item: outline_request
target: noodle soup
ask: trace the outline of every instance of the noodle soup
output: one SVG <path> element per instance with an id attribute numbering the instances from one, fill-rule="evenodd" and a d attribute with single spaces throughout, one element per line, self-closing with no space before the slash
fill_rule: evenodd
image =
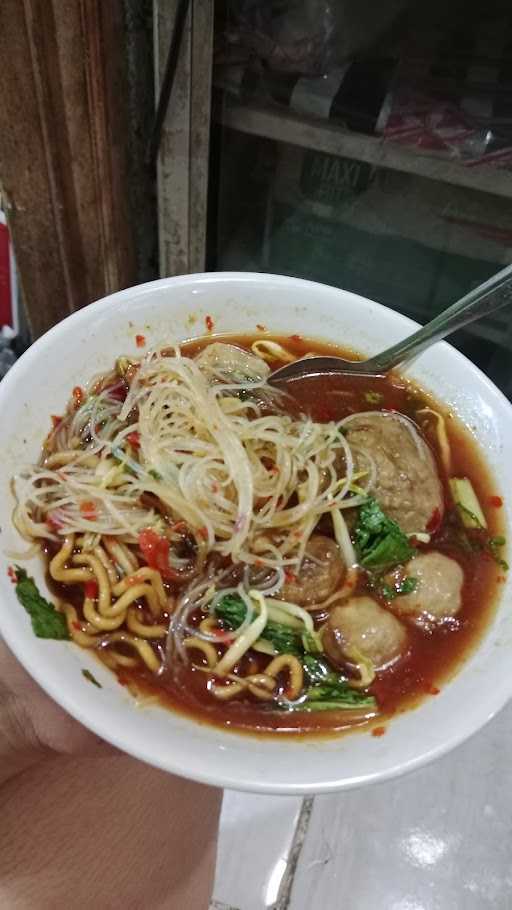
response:
<path id="1" fill-rule="evenodd" d="M 324 345 L 297 337 L 258 337 L 215 337 L 149 352 L 139 359 L 120 357 L 111 372 L 74 389 L 65 415 L 54 418 L 39 464 L 22 470 L 14 480 L 16 526 L 23 536 L 40 544 L 46 555 L 55 608 L 41 599 L 39 630 L 47 628 L 94 652 L 133 692 L 155 695 L 168 706 L 215 724 L 260 733 L 325 733 L 369 725 L 377 734 L 391 715 L 434 695 L 478 639 L 489 617 L 496 585 L 504 578 L 500 516 L 502 504 L 471 441 L 456 421 L 415 387 L 396 376 L 381 378 L 332 377 L 294 382 L 291 395 L 279 393 L 266 382 L 272 370 L 297 357 L 327 352 Z M 19 598 L 26 604 L 32 581 L 18 568 L 16 576 Z"/>

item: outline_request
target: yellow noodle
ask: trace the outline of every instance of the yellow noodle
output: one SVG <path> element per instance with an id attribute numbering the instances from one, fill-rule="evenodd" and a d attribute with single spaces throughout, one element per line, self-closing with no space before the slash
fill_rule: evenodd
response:
<path id="1" fill-rule="evenodd" d="M 229 680 L 229 684 L 219 684 L 214 682 L 211 687 L 211 691 L 219 700 L 229 700 L 247 690 L 261 700 L 269 701 L 274 699 L 275 681 L 266 674 L 255 674 L 245 677 L 240 678 L 230 673 L 226 678 Z"/>
<path id="2" fill-rule="evenodd" d="M 440 453 L 445 470 L 449 475 L 451 468 L 451 449 L 449 441 L 444 417 L 438 412 L 428 407 L 420 409 L 417 413 L 420 414 L 426 414 L 434 416 L 436 419 L 436 430 Z"/>
<path id="3" fill-rule="evenodd" d="M 149 580 L 154 590 L 160 606 L 163 611 L 168 605 L 167 600 L 167 596 L 163 585 L 160 573 L 156 570 L 148 567 L 141 567 L 134 573 L 116 584 L 113 590 L 114 596 L 119 596 L 137 581 Z"/>
<path id="4" fill-rule="evenodd" d="M 63 609 L 67 623 L 69 634 L 72 640 L 82 647 L 86 648 L 91 647 L 96 647 L 98 643 L 98 639 L 93 635 L 88 634 L 93 628 L 89 623 L 85 624 L 86 632 L 83 628 L 83 624 L 78 619 L 76 609 L 70 604 L 64 602 Z M 75 628 L 79 624 L 81 628 Z"/>
<path id="5" fill-rule="evenodd" d="M 102 536 L 94 532 L 87 532 L 75 539 L 76 545 L 81 551 L 86 552 L 91 552 L 98 544 Z"/>
<path id="6" fill-rule="evenodd" d="M 101 661 L 110 669 L 115 671 L 118 665 L 116 652 L 103 649 L 99 654 Z M 133 665 L 136 666 L 138 661 L 134 658 L 129 658 L 129 660 L 133 661 Z"/>
<path id="7" fill-rule="evenodd" d="M 183 640 L 183 646 L 188 650 L 198 650 L 203 654 L 207 662 L 208 667 L 211 669 L 216 666 L 218 659 L 217 651 L 213 645 L 196 637 L 189 637 Z"/>
<path id="8" fill-rule="evenodd" d="M 251 350 L 258 356 L 268 362 L 272 362 L 276 360 L 289 363 L 293 362 L 298 358 L 276 342 L 262 339 L 255 342 L 251 345 Z"/>
<path id="9" fill-rule="evenodd" d="M 92 578 L 90 570 L 85 568 L 81 569 L 69 569 L 65 568 L 65 564 L 73 552 L 74 546 L 74 535 L 72 534 L 65 537 L 60 550 L 50 561 L 49 570 L 53 579 L 68 584 L 72 584 L 78 582 L 86 582 Z"/>
<path id="10" fill-rule="evenodd" d="M 107 536 L 102 540 L 107 551 L 117 565 L 122 569 L 125 574 L 129 575 L 135 572 L 138 567 L 138 563 L 135 557 L 126 546 L 113 538 Z"/>
<path id="11" fill-rule="evenodd" d="M 151 612 L 156 619 L 162 614 L 154 591 L 150 585 L 141 583 L 137 585 L 131 585 L 110 609 L 109 615 L 116 615 L 124 610 L 137 599 L 144 597 Z"/>
<path id="12" fill-rule="evenodd" d="M 92 599 L 85 597 L 83 604 L 83 613 L 86 620 L 92 624 L 97 629 L 101 631 L 111 631 L 120 627 L 126 621 L 126 610 L 115 617 L 108 617 L 100 615 L 95 609 Z"/>
<path id="13" fill-rule="evenodd" d="M 97 556 L 82 553 L 74 556 L 72 561 L 76 564 L 89 566 L 92 570 L 98 584 L 98 610 L 104 616 L 118 615 L 118 611 L 112 615 L 111 608 L 112 594 L 109 579 L 106 570 L 104 566 Z"/>
<path id="14" fill-rule="evenodd" d="M 133 668 L 137 666 L 139 662 L 137 658 L 121 654 L 113 649 L 109 651 L 107 649 L 102 656 L 102 660 L 107 656 L 112 657 L 117 665 L 127 668 Z"/>
<path id="15" fill-rule="evenodd" d="M 221 631 L 217 621 L 215 617 L 211 616 L 202 620 L 199 625 L 199 631 L 206 634 L 211 634 L 216 632 Z"/>
<path id="16" fill-rule="evenodd" d="M 130 646 L 136 650 L 143 661 L 151 671 L 156 673 L 160 669 L 161 664 L 148 642 L 140 639 L 130 634 L 122 632 L 115 632 L 107 637 L 106 641 L 109 643 L 121 642 Z"/>
<path id="17" fill-rule="evenodd" d="M 278 674 L 284 671 L 288 673 L 287 697 L 291 700 L 296 699 L 302 691 L 303 683 L 303 668 L 298 658 L 290 654 L 281 654 L 272 660 L 265 669 L 265 675 L 273 678 L 277 678 Z"/>
<path id="18" fill-rule="evenodd" d="M 141 622 L 138 618 L 136 608 L 130 607 L 127 613 L 126 623 L 129 630 L 140 637 L 149 639 L 158 638 L 166 638 L 169 629 L 163 625 L 148 625 Z"/>
<path id="19" fill-rule="evenodd" d="M 101 545 L 99 545 L 94 548 L 93 553 L 102 563 L 107 573 L 111 586 L 114 587 L 118 581 L 118 576 L 114 565 L 110 558 Z"/>

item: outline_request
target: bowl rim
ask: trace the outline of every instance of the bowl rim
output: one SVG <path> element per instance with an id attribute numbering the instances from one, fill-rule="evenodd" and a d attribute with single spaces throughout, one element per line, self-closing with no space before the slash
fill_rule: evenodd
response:
<path id="1" fill-rule="evenodd" d="M 94 708 L 89 712 L 74 705 L 72 693 L 58 688 L 57 683 L 47 677 L 43 664 L 30 664 L 15 634 L 11 634 L 0 610 L 0 635 L 28 673 L 52 699 L 78 721 L 102 738 L 136 758 L 168 772 L 203 783 L 237 790 L 270 794 L 302 795 L 346 790 L 386 781 L 411 772 L 443 756 L 482 729 L 505 705 L 512 697 L 512 678 L 508 693 L 503 690 L 494 698 L 492 710 L 486 712 L 483 705 L 476 718 L 469 714 L 460 718 L 452 734 L 436 745 L 407 760 L 396 759 L 386 769 L 339 779 L 335 778 L 312 784 L 305 782 L 285 785 L 267 780 L 256 780 L 254 776 L 244 777 L 244 772 L 234 776 L 219 769 L 209 773 L 205 764 L 203 768 L 184 769 L 182 761 L 174 761 L 173 756 L 168 754 L 162 757 L 145 744 L 141 736 L 135 743 L 100 721 Z M 420 324 L 389 307 L 343 289 L 304 279 L 267 273 L 229 272 L 208 272 L 163 278 L 141 284 L 110 294 L 71 314 L 50 329 L 33 343 L 12 367 L 0 385 L 0 405 L 14 393 L 18 373 L 53 345 L 54 339 L 66 334 L 71 326 L 89 323 L 96 313 L 122 300 L 134 300 L 154 291 L 180 285 L 192 285 L 203 282 L 260 284 L 264 287 L 268 283 L 326 289 L 336 294 L 348 295 L 376 308 L 377 312 L 390 312 L 400 317 L 404 328 L 417 329 Z M 479 368 L 460 352 L 445 342 L 436 343 L 450 349 L 450 356 L 467 365 L 480 384 L 496 397 L 512 412 L 512 405 L 505 396 Z M 208 724 L 222 735 L 235 736 L 241 734 Z M 322 740 L 310 739 L 317 745 Z M 242 733 L 247 742 L 251 738 Z"/>

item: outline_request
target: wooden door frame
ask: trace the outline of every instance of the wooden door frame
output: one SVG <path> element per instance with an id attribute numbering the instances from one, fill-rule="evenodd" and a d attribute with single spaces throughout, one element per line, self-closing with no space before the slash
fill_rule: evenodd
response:
<path id="1" fill-rule="evenodd" d="M 97 298 L 135 282 L 136 274 L 127 185 L 125 89 L 122 47 L 123 36 L 121 0 L 2 0 L 0 7 L 0 50 L 3 77 L 0 81 L 0 177 L 19 270 L 22 293 L 33 338 L 70 313 Z"/>
<path id="2" fill-rule="evenodd" d="M 213 0 L 192 0 L 182 39 L 175 80 L 163 127 L 157 169 L 159 248 L 159 264 L 161 277 L 203 271 L 205 267 L 211 95 L 214 5 Z M 178 0 L 154 0 L 155 80 L 156 98 L 159 94 L 176 16 Z"/>

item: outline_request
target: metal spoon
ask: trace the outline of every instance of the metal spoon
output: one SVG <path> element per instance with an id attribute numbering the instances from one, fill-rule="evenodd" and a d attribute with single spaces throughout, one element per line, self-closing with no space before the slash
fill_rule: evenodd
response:
<path id="1" fill-rule="evenodd" d="M 268 380 L 271 384 L 280 384 L 294 380 L 336 373 L 379 376 L 383 375 L 398 365 L 410 360 L 436 342 L 468 324 L 483 317 L 512 302 L 512 265 L 509 265 L 460 299 L 426 325 L 380 354 L 363 361 L 349 361 L 340 357 L 328 356 L 317 356 L 298 360 L 279 369 L 272 373 Z"/>

